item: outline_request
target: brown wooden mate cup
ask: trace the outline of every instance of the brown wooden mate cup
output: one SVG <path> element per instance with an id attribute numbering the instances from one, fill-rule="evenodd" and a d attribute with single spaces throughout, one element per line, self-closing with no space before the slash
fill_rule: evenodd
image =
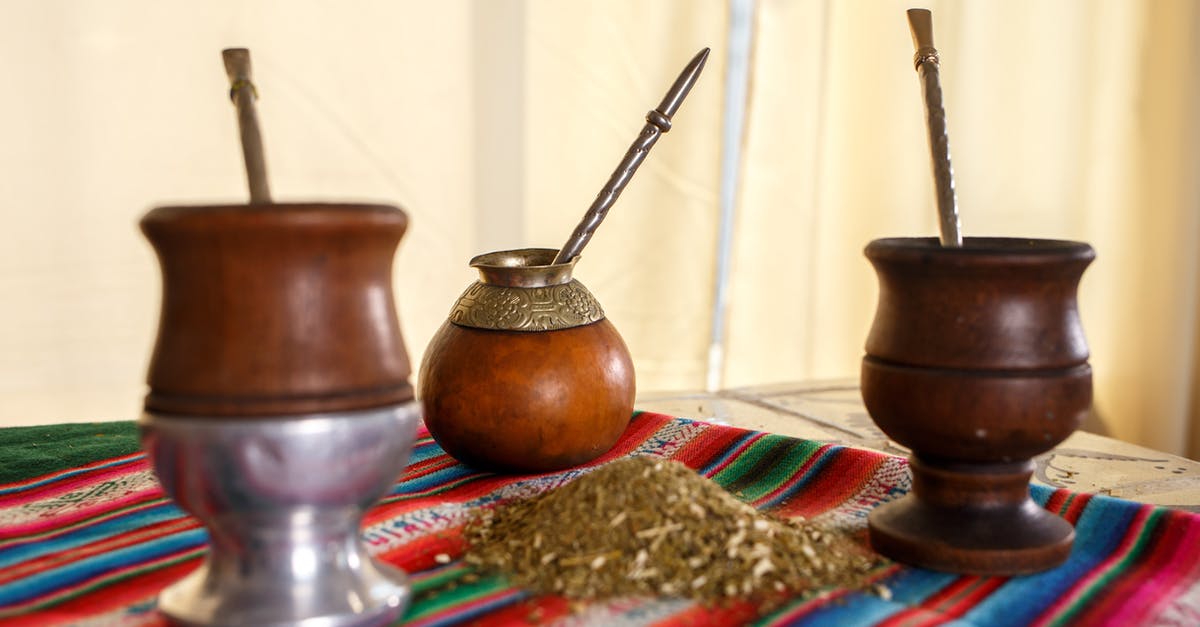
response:
<path id="1" fill-rule="evenodd" d="M 470 263 L 481 272 L 481 280 L 471 285 L 455 304 L 448 319 L 430 342 L 420 370 L 420 396 L 425 409 L 425 422 L 432 436 L 450 455 L 471 466 L 506 472 L 541 472 L 583 464 L 608 451 L 620 437 L 632 416 L 635 387 L 634 371 L 629 351 L 593 296 L 571 274 L 578 257 L 566 263 L 554 264 L 555 249 L 525 249 L 477 255 Z"/>
<path id="2" fill-rule="evenodd" d="M 1092 385 L 1087 346 L 1077 310 L 1076 290 L 1082 273 L 1096 255 L 1086 243 L 1037 239 L 967 238 L 962 248 L 942 247 L 935 238 L 897 238 L 875 240 L 864 249 L 880 280 L 879 306 L 867 341 L 861 376 L 862 397 L 873 420 L 891 439 L 909 448 L 913 483 L 910 495 L 875 509 L 869 517 L 870 541 L 877 551 L 896 560 L 936 570 L 987 575 L 1012 575 L 1049 569 L 1067 560 L 1075 534 L 1070 524 L 1042 508 L 1030 498 L 1028 485 L 1034 468 L 1032 458 L 1057 446 L 1079 426 L 1091 407 Z"/>
<path id="3" fill-rule="evenodd" d="M 172 622 L 189 625 L 378 625 L 398 620 L 411 594 L 403 571 L 371 558 L 358 532 L 365 510 L 390 489 L 405 467 L 421 416 L 409 380 L 410 368 L 393 302 L 392 259 L 408 221 L 400 209 L 378 204 L 251 204 L 154 208 L 140 223 L 158 256 L 163 278 L 162 313 L 148 377 L 150 388 L 140 426 L 142 442 L 165 492 L 209 529 L 209 548 L 203 565 L 158 594 L 158 609 Z"/>
<path id="4" fill-rule="evenodd" d="M 288 204 L 164 207 L 149 212 L 140 225 L 157 253 L 163 276 L 163 296 L 159 332 L 149 370 L 146 410 L 163 414 L 241 418 L 349 411 L 412 401 L 411 369 L 401 335 L 393 297 L 392 258 L 408 223 L 404 212 L 386 205 L 297 203 Z"/>

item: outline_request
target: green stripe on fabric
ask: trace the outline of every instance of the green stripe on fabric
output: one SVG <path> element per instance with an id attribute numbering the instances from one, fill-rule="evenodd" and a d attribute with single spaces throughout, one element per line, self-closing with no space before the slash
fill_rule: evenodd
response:
<path id="1" fill-rule="evenodd" d="M 472 572 L 472 568 L 461 564 L 456 566 L 445 569 L 435 574 L 419 578 L 415 577 L 410 580 L 411 589 L 414 596 L 419 596 L 435 589 L 451 583 Z"/>
<path id="2" fill-rule="evenodd" d="M 1165 515 L 1166 510 L 1155 508 L 1147 517 L 1144 524 L 1138 531 L 1138 536 L 1134 543 L 1124 555 L 1101 575 L 1091 582 L 1086 591 L 1082 593 L 1058 616 L 1051 621 L 1050 625 L 1070 625 L 1077 614 L 1090 603 L 1095 595 L 1104 591 L 1114 579 L 1122 576 L 1132 561 L 1138 558 L 1144 550 L 1157 529 L 1161 518 Z"/>
<path id="3" fill-rule="evenodd" d="M 503 576 L 493 575 L 484 577 L 472 582 L 462 582 L 460 577 L 456 577 L 440 586 L 426 589 L 422 593 L 414 594 L 412 602 L 403 616 L 403 621 L 411 621 L 458 605 L 462 605 L 497 592 L 514 588 L 512 584 Z M 456 574 L 462 575 L 472 571 L 469 569 L 461 569 Z"/>
<path id="4" fill-rule="evenodd" d="M 168 497 L 164 496 L 152 500 L 137 502 L 107 511 L 94 517 L 86 518 L 61 526 L 49 528 L 39 532 L 10 537 L 0 540 L 0 551 L 9 545 L 37 541 L 48 537 L 66 534 L 81 528 L 120 518 L 138 510 L 157 507 L 163 504 L 172 502 Z"/>
<path id="5" fill-rule="evenodd" d="M 1071 509 L 1072 505 L 1076 499 L 1077 493 L 1070 493 L 1064 500 L 1061 506 L 1056 513 L 1060 516 L 1065 516 L 1067 512 Z"/>
<path id="6" fill-rule="evenodd" d="M 40 426 L 0 428 L 0 450 L 4 450 L 4 458 L 0 462 L 0 484 L 13 483 L 89 464 L 101 460 L 132 454 L 141 450 L 136 424 L 132 421 L 121 422 L 68 424 Z"/>
<path id="7" fill-rule="evenodd" d="M 50 608 L 96 592 L 98 590 L 114 585 L 143 574 L 167 568 L 186 561 L 202 557 L 207 550 L 206 546 L 188 550 L 184 553 L 159 560 L 128 567 L 124 570 L 117 570 L 96 580 L 76 587 L 59 590 L 48 596 L 43 596 L 27 607 L 23 607 L 11 616 L 17 616 L 34 611 Z M 0 611 L 0 618 L 5 617 L 4 613 Z"/>
<path id="8" fill-rule="evenodd" d="M 761 438 L 742 453 L 712 478 L 743 501 L 753 501 L 774 490 L 793 476 L 796 469 L 802 465 L 820 449 L 822 443 L 795 439 L 776 435 L 768 435 Z"/>

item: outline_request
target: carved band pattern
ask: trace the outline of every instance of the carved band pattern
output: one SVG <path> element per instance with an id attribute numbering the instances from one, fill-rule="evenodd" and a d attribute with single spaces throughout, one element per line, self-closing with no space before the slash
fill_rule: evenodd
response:
<path id="1" fill-rule="evenodd" d="M 462 326 L 498 330 L 527 331 L 543 331 L 570 328 L 594 323 L 604 318 L 604 312 L 595 297 L 575 279 L 565 284 L 532 288 L 503 287 L 476 282 L 463 293 L 449 314 L 449 321 Z"/>

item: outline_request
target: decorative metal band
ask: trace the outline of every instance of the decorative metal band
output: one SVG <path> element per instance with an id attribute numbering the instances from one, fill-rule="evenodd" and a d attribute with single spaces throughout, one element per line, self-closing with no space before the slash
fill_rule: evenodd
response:
<path id="1" fill-rule="evenodd" d="M 576 280 L 564 284 L 527 288 L 498 286 L 477 282 L 470 286 L 457 301 L 449 315 L 450 321 L 461 326 L 498 330 L 525 331 L 544 331 L 571 328 L 593 323 L 605 318 L 602 308 L 593 295 Z"/>
<path id="2" fill-rule="evenodd" d="M 940 57 L 938 52 L 935 48 L 929 47 L 921 47 L 914 55 L 914 69 L 919 69 L 923 63 L 931 63 L 936 66 L 940 66 Z"/>

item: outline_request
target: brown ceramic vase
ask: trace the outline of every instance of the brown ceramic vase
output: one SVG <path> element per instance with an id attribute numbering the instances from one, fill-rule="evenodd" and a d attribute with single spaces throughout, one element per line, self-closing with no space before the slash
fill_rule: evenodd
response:
<path id="1" fill-rule="evenodd" d="M 627 347 L 592 295 L 570 275 L 575 261 L 554 265 L 554 249 L 526 249 L 478 255 L 470 264 L 480 271 L 481 279 L 467 289 L 427 348 L 420 372 L 420 396 L 425 409 L 425 422 L 432 436 L 453 457 L 473 467 L 504 472 L 536 472 L 560 469 L 586 463 L 611 449 L 631 419 L 635 388 L 634 371 Z"/>
<path id="2" fill-rule="evenodd" d="M 356 204 L 275 204 L 252 205 L 161 207 L 146 214 L 140 225 L 158 256 L 162 274 L 163 294 L 158 336 L 149 368 L 146 410 L 155 414 L 245 418 L 350 411 L 412 401 L 411 369 L 398 324 L 392 289 L 392 258 L 408 223 L 405 214 L 393 206 Z"/>
<path id="3" fill-rule="evenodd" d="M 869 518 L 870 541 L 877 551 L 902 562 L 937 570 L 988 575 L 1010 575 L 1034 572 L 1057 566 L 1067 559 L 1075 534 L 1070 524 L 1032 502 L 1028 486 L 1034 467 L 1032 457 L 1050 450 L 1077 429 L 1091 407 L 1092 387 L 1088 350 L 1078 315 L 1076 297 L 1079 280 L 1096 253 L 1085 243 L 1035 239 L 967 238 L 962 248 L 941 247 L 935 238 L 897 238 L 872 241 L 864 251 L 878 274 L 880 289 L 877 313 L 866 344 L 861 376 L 862 397 L 872 418 L 889 437 L 911 450 L 912 493 L 873 511 Z"/>

